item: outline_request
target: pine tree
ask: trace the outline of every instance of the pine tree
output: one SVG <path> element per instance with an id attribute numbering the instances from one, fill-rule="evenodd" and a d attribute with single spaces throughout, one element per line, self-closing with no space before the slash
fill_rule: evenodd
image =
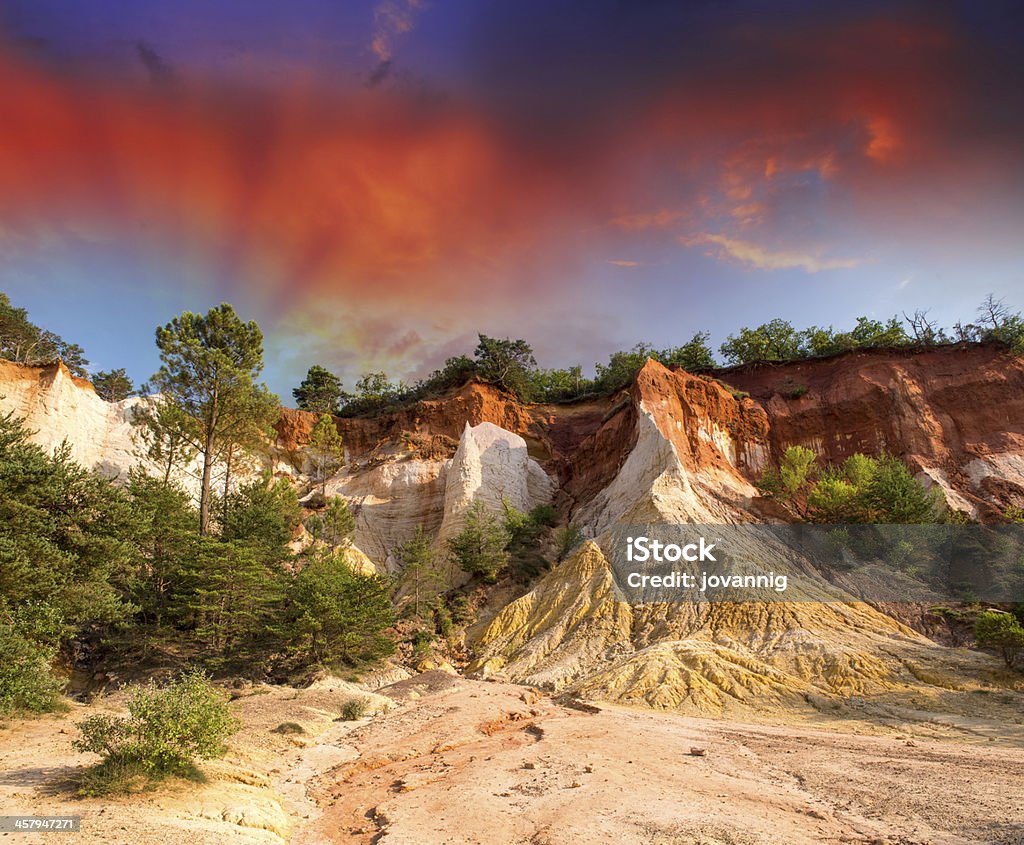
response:
<path id="1" fill-rule="evenodd" d="M 133 602 L 139 609 L 141 619 L 158 627 L 175 622 L 172 610 L 181 600 L 185 587 L 185 574 L 197 552 L 197 540 L 195 512 L 190 496 L 179 488 L 148 475 L 140 467 L 130 472 L 127 490 L 140 521 L 136 539 L 144 565 L 132 588 Z"/>
<path id="2" fill-rule="evenodd" d="M 412 538 L 394 550 L 394 555 L 402 566 L 402 585 L 407 595 L 411 596 L 414 613 L 417 617 L 421 616 L 422 604 L 428 595 L 435 593 L 444 583 L 444 579 L 437 567 L 431 541 L 420 524 Z"/>
<path id="3" fill-rule="evenodd" d="M 311 432 L 308 454 L 313 465 L 313 474 L 314 480 L 320 482 L 322 495 L 326 493 L 326 481 L 344 464 L 344 447 L 343 440 L 332 417 L 324 413 Z"/>
<path id="4" fill-rule="evenodd" d="M 134 386 L 123 367 L 112 371 L 100 371 L 91 376 L 91 381 L 97 394 L 107 402 L 119 402 L 133 395 L 135 391 Z"/>
<path id="5" fill-rule="evenodd" d="M 30 321 L 26 309 L 14 307 L 6 294 L 0 292 L 0 357 L 19 362 L 31 364 L 47 364 L 59 359 L 75 376 L 86 377 L 88 362 L 81 347 L 77 344 L 65 342 L 59 335 L 41 328 Z"/>
<path id="6" fill-rule="evenodd" d="M 203 461 L 200 491 L 200 532 L 206 535 L 210 529 L 213 469 L 217 461 L 254 428 L 268 429 L 273 420 L 270 416 L 269 390 L 255 382 L 263 367 L 262 333 L 255 322 L 243 322 L 229 304 L 224 303 L 201 315 L 185 312 L 157 331 L 156 338 L 163 364 L 152 380 L 154 388 L 193 422 L 196 436 L 195 445 Z M 251 416 L 254 411 L 268 416 L 256 419 Z"/>
<path id="7" fill-rule="evenodd" d="M 333 548 L 346 544 L 351 540 L 355 530 L 355 520 L 345 500 L 340 497 L 332 497 L 322 512 L 311 515 L 304 525 L 312 538 L 314 544 L 321 543 Z"/>
<path id="8" fill-rule="evenodd" d="M 52 456 L 28 440 L 28 432 L 13 414 L 0 415 L 0 594 L 14 606 L 31 601 L 47 602 L 57 608 L 68 624 L 90 621 L 121 621 L 133 610 L 124 598 L 135 573 L 137 551 L 134 540 L 138 530 L 137 517 L 125 492 L 72 460 L 68 444 L 58 447 Z"/>
<path id="9" fill-rule="evenodd" d="M 315 552 L 293 581 L 289 593 L 289 629 L 297 651 L 313 662 L 324 663 L 339 659 L 352 664 L 385 656 L 393 651 L 393 643 L 381 633 L 394 623 L 390 581 L 378 575 L 367 576 L 353 571 L 346 563 L 341 553 L 322 550 Z"/>
<path id="10" fill-rule="evenodd" d="M 487 583 L 493 583 L 499 571 L 507 565 L 509 558 L 507 548 L 510 538 L 509 533 L 496 517 L 479 502 L 475 502 L 466 512 L 464 529 L 449 541 L 449 550 L 452 557 L 462 570 L 480 577 Z"/>
<path id="11" fill-rule="evenodd" d="M 313 365 L 309 369 L 305 378 L 298 387 L 293 390 L 293 394 L 299 409 L 321 414 L 328 414 L 337 412 L 344 395 L 341 380 L 335 375 L 320 365 Z"/>
<path id="12" fill-rule="evenodd" d="M 135 438 L 139 444 L 138 455 L 152 461 L 160 467 L 164 484 L 170 483 L 174 470 L 182 470 L 192 462 L 198 450 L 198 428 L 193 417 L 189 416 L 181 407 L 166 397 L 158 395 L 150 398 L 147 403 L 135 407 L 131 422 L 135 429 Z"/>
<path id="13" fill-rule="evenodd" d="M 242 542 L 225 542 L 203 537 L 194 568 L 189 571 L 193 587 L 185 596 L 184 610 L 192 615 L 195 623 L 194 635 L 214 653 L 223 656 L 245 657 L 245 647 L 253 645 L 269 628 L 276 618 L 275 609 L 280 601 L 284 578 L 284 569 L 267 565 L 257 546 Z"/>

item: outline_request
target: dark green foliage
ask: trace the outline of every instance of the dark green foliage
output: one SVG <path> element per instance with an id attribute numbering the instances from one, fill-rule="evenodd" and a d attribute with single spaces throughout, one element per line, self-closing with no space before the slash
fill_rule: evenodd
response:
<path id="1" fill-rule="evenodd" d="M 305 521 L 305 527 L 315 542 L 322 542 L 331 547 L 343 544 L 351 540 L 355 531 L 355 520 L 345 500 L 340 497 L 332 497 L 325 504 L 324 509 L 320 512 L 312 515 Z"/>
<path id="2" fill-rule="evenodd" d="M 568 402 L 590 395 L 612 394 L 628 386 L 649 358 L 691 372 L 711 371 L 717 366 L 707 332 L 698 332 L 684 345 L 659 349 L 649 343 L 639 343 L 631 349 L 613 352 L 606 363 L 595 363 L 595 376 L 587 379 L 580 365 L 551 369 L 537 368 L 530 345 L 525 340 L 497 339 L 481 334 L 475 360 L 464 355 L 448 359 L 444 368 L 410 387 L 391 384 L 382 373 L 366 375 L 361 395 L 350 399 L 339 412 L 345 415 L 377 411 L 436 396 L 475 377 L 512 391 L 520 400 L 536 402 Z M 775 319 L 754 328 L 744 327 L 719 347 L 726 364 L 747 364 L 759 361 L 783 361 L 831 355 L 857 349 L 922 346 L 958 342 L 1001 341 L 1024 355 L 1024 317 L 1011 312 L 1001 301 L 990 297 L 979 310 L 979 324 L 957 324 L 949 334 L 927 319 L 927 311 L 920 310 L 902 320 L 894 316 L 882 322 L 862 315 L 849 330 L 815 326 L 800 330 L 784 319 Z M 806 394 L 806 385 L 793 384 L 782 388 L 783 394 L 795 400 Z M 721 382 L 738 400 L 748 395 Z"/>
<path id="3" fill-rule="evenodd" d="M 807 494 L 807 512 L 811 521 L 826 524 L 929 524 L 944 521 L 941 493 L 928 490 L 915 478 L 901 461 L 893 456 L 884 454 L 876 458 L 855 453 L 839 467 L 830 467 L 821 473 Z"/>
<path id="4" fill-rule="evenodd" d="M 311 432 L 308 453 L 313 466 L 313 480 L 321 484 L 321 494 L 325 494 L 327 480 L 344 464 L 344 446 L 342 437 L 333 418 L 327 414 L 323 414 L 320 418 Z"/>
<path id="5" fill-rule="evenodd" d="M 480 333 L 478 346 L 475 351 L 477 373 L 481 379 L 508 391 L 524 401 L 530 399 L 531 375 L 537 366 L 532 349 L 524 340 L 497 339 Z"/>
<path id="6" fill-rule="evenodd" d="M 266 476 L 243 486 L 229 496 L 232 503 L 222 529 L 222 540 L 245 544 L 257 550 L 265 560 L 279 562 L 287 560 L 290 556 L 288 546 L 301 520 L 301 509 L 295 487 L 286 479 L 273 480 Z"/>
<path id="7" fill-rule="evenodd" d="M 235 446 L 250 446 L 262 436 L 268 436 L 277 414 L 277 400 L 256 380 L 263 367 L 262 333 L 255 322 L 243 322 L 229 304 L 224 303 L 201 315 L 185 312 L 157 331 L 155 336 L 163 366 L 152 378 L 152 386 L 193 423 L 194 445 L 203 458 L 200 500 L 200 531 L 205 534 L 210 530 L 212 496 L 211 485 L 214 465 L 221 460 L 229 464 Z"/>
<path id="8" fill-rule="evenodd" d="M 943 501 L 938 490 L 929 491 L 913 477 L 903 462 L 890 455 L 882 455 L 877 459 L 875 471 L 862 489 L 861 501 L 865 517 L 862 521 L 871 523 L 924 524 L 940 521 Z"/>
<path id="9" fill-rule="evenodd" d="M 77 751 L 102 755 L 100 775 L 87 780 L 84 791 L 90 794 L 101 794 L 112 791 L 125 781 L 125 771 L 138 772 L 152 779 L 189 772 L 197 760 L 211 759 L 224 755 L 226 740 L 239 728 L 239 722 L 231 714 L 224 696 L 201 671 L 190 670 L 163 688 L 151 683 L 135 689 L 128 701 L 128 717 L 95 715 L 78 724 L 82 736 L 71 744 Z"/>
<path id="10" fill-rule="evenodd" d="M 752 329 L 744 326 L 736 336 L 730 335 L 720 348 L 720 352 L 728 363 L 737 364 L 759 361 L 780 361 L 801 357 L 802 344 L 800 334 L 787 320 L 775 319 Z"/>
<path id="11" fill-rule="evenodd" d="M 357 721 L 363 718 L 368 714 L 370 707 L 370 703 L 368 699 L 363 697 L 354 697 L 346 700 L 342 706 L 339 718 L 343 721 Z"/>
<path id="12" fill-rule="evenodd" d="M 131 422 L 136 429 L 134 437 L 140 444 L 138 455 L 159 465 L 164 483 L 169 483 L 175 471 L 182 471 L 194 458 L 198 450 L 199 430 L 195 420 L 172 401 L 162 396 L 149 397 L 147 404 L 135 406 Z"/>
<path id="13" fill-rule="evenodd" d="M 200 553 L 196 511 L 189 496 L 177 487 L 146 475 L 142 470 L 135 470 L 130 474 L 127 489 L 138 518 L 138 527 L 135 537 L 142 564 L 132 585 L 131 598 L 138 610 L 138 621 L 160 628 L 166 624 L 180 622 L 181 603 L 186 585 L 186 572 Z"/>
<path id="14" fill-rule="evenodd" d="M 540 369 L 533 371 L 530 375 L 530 395 L 537 401 L 545 401 L 554 402 L 570 400 L 578 397 L 592 388 L 593 384 L 591 380 L 583 378 L 581 366 L 574 366 L 566 369 Z"/>
<path id="15" fill-rule="evenodd" d="M 708 344 L 710 337 L 710 332 L 696 332 L 688 343 L 679 347 L 666 349 L 659 352 L 655 358 L 667 366 L 676 366 L 689 372 L 696 372 L 714 368 L 716 365 L 712 351 Z"/>
<path id="16" fill-rule="evenodd" d="M 816 457 L 813 451 L 801 446 L 790 446 L 785 450 L 777 468 L 769 468 L 758 482 L 762 493 L 792 504 L 796 503 L 799 496 L 806 491 L 814 470 Z"/>
<path id="17" fill-rule="evenodd" d="M 298 387 L 293 390 L 293 395 L 299 409 L 321 414 L 332 414 L 337 412 L 345 395 L 342 386 L 341 380 L 335 375 L 320 365 L 313 365 L 309 369 L 305 378 Z"/>
<path id="18" fill-rule="evenodd" d="M 989 648 L 999 651 L 1007 667 L 1012 667 L 1018 655 L 1024 653 L 1024 628 L 1013 614 L 994 610 L 987 610 L 978 615 L 975 624 L 975 636 L 977 644 L 980 648 Z"/>
<path id="19" fill-rule="evenodd" d="M 67 445 L 58 448 L 53 456 L 27 441 L 27 432 L 11 414 L 0 416 L 0 593 L 15 607 L 27 601 L 40 601 L 54 606 L 68 623 L 123 620 L 132 610 L 124 595 L 134 574 L 136 554 L 133 538 L 138 523 L 126 493 L 72 461 Z"/>
<path id="20" fill-rule="evenodd" d="M 595 368 L 596 375 L 591 388 L 596 393 L 612 393 L 626 387 L 631 384 L 637 373 L 650 358 L 668 366 L 673 366 L 692 372 L 697 372 L 715 367 L 713 354 L 707 342 L 710 336 L 708 332 L 696 332 L 690 341 L 682 346 L 658 350 L 648 343 L 639 343 L 630 350 L 615 352 L 610 356 L 607 364 L 596 363 Z"/>
<path id="21" fill-rule="evenodd" d="M 420 524 L 412 538 L 394 550 L 394 555 L 402 567 L 401 589 L 410 599 L 414 615 L 419 619 L 428 604 L 432 605 L 434 596 L 444 584 L 444 579 L 436 564 L 432 543 L 429 536 Z"/>
<path id="22" fill-rule="evenodd" d="M 225 542 L 211 538 L 202 538 L 193 567 L 186 572 L 186 586 L 175 613 L 178 618 L 191 619 L 191 635 L 219 665 L 226 659 L 239 663 L 253 656 L 253 649 L 262 650 L 268 645 L 268 637 L 278 618 L 277 614 L 287 583 L 285 571 L 277 561 L 268 561 L 262 544 L 250 537 L 243 541 Z"/>
<path id="23" fill-rule="evenodd" d="M 124 367 L 110 371 L 99 371 L 90 378 L 98 396 L 106 401 L 111 402 L 117 402 L 127 398 L 135 393 L 135 388 Z"/>
<path id="24" fill-rule="evenodd" d="M 639 343 L 631 350 L 612 353 L 607 364 L 596 363 L 595 368 L 596 373 L 594 383 L 595 392 L 604 393 L 612 393 L 629 385 L 648 359 L 654 355 L 654 350 L 649 344 Z"/>
<path id="25" fill-rule="evenodd" d="M 792 399 L 797 399 L 801 398 L 807 394 L 809 389 L 807 385 L 794 383 L 789 381 L 780 386 L 780 393 L 787 398 Z"/>
<path id="26" fill-rule="evenodd" d="M 401 392 L 401 386 L 392 383 L 385 372 L 381 371 L 364 374 L 356 383 L 356 400 L 369 405 L 383 404 L 397 397 Z"/>
<path id="27" fill-rule="evenodd" d="M 284 722 L 271 730 L 272 733 L 283 735 L 302 735 L 306 733 L 305 729 L 299 724 L 295 722 Z"/>
<path id="28" fill-rule="evenodd" d="M 583 542 L 585 538 L 580 528 L 572 523 L 561 528 L 555 535 L 556 559 L 559 563 L 564 560 Z"/>
<path id="29" fill-rule="evenodd" d="M 5 600 L 0 599 L 0 716 L 53 711 L 61 706 L 60 684 L 51 672 L 51 665 L 55 657 L 64 628 L 63 618 L 56 608 L 40 602 L 27 602 L 16 608 L 9 607 Z"/>
<path id="30" fill-rule="evenodd" d="M 477 363 L 466 355 L 460 355 L 448 358 L 442 368 L 433 372 L 422 384 L 422 389 L 426 392 L 441 391 L 460 386 L 477 375 Z"/>
<path id="31" fill-rule="evenodd" d="M 517 510 L 504 499 L 503 504 L 505 515 L 505 530 L 508 536 L 506 547 L 509 559 L 523 575 L 531 579 L 549 567 L 541 549 L 541 541 L 543 534 L 557 522 L 557 513 L 550 504 L 541 504 L 536 506 L 527 513 Z"/>
<path id="32" fill-rule="evenodd" d="M 507 565 L 509 558 L 507 546 L 512 536 L 492 512 L 488 511 L 481 502 L 476 502 L 466 511 L 464 528 L 458 535 L 449 541 L 449 552 L 455 562 L 462 570 L 480 578 L 486 583 L 493 583 L 501 569 Z"/>
<path id="33" fill-rule="evenodd" d="M 48 364 L 60 359 L 75 376 L 86 377 L 88 362 L 81 347 L 65 341 L 54 333 L 37 326 L 28 319 L 27 310 L 13 306 L 7 294 L 0 292 L 0 357 L 17 362 L 31 364 Z"/>
<path id="34" fill-rule="evenodd" d="M 352 666 L 384 657 L 393 652 L 393 644 L 382 632 L 394 623 L 394 614 L 390 596 L 392 585 L 387 579 L 377 575 L 364 575 L 353 571 L 340 553 L 321 551 L 313 554 L 289 584 L 286 627 L 292 649 L 312 662 L 323 664 L 340 660 Z"/>
<path id="35" fill-rule="evenodd" d="M 854 328 L 845 332 L 838 332 L 831 327 L 824 328 L 815 326 L 798 331 L 788 321 L 776 319 L 755 328 L 742 328 L 737 335 L 730 335 L 719 349 L 728 364 L 745 364 L 761 361 L 781 361 L 829 355 L 860 348 L 894 347 L 905 346 L 913 342 L 897 316 L 883 322 L 861 316 L 857 318 Z"/>

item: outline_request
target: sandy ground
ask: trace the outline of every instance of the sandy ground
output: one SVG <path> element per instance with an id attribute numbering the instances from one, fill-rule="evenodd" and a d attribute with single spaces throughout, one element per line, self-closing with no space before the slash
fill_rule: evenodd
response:
<path id="1" fill-rule="evenodd" d="M 303 690 L 252 688 L 232 705 L 246 724 L 226 760 L 206 765 L 208 784 L 179 783 L 111 801 L 75 799 L 69 783 L 76 768 L 91 761 L 69 749 L 75 722 L 90 711 L 118 708 L 118 697 L 57 717 L 9 723 L 0 733 L 0 804 L 4 812 L 82 815 L 83 832 L 72 838 L 77 843 L 228 843 L 412 845 L 638 843 L 649 845 L 796 845 L 821 842 L 914 845 L 951 843 L 1024 843 L 1024 735 L 1000 716 L 944 717 L 893 707 L 786 725 L 698 719 L 623 707 L 558 702 L 521 686 L 468 680 L 432 671 L 381 690 L 388 700 L 373 698 L 382 713 L 355 723 L 334 721 L 353 688 L 340 683 Z M 0 840 L 21 843 L 52 842 L 54 835 L 10 834 Z M 303 734 L 286 736 L 272 730 L 286 720 L 302 725 Z"/>

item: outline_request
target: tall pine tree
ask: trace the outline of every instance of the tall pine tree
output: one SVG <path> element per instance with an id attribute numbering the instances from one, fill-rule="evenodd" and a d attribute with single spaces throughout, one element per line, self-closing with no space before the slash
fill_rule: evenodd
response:
<path id="1" fill-rule="evenodd" d="M 156 341 L 163 364 L 152 380 L 153 387 L 193 422 L 196 438 L 195 445 L 202 458 L 200 497 L 200 532 L 206 535 L 210 530 L 212 495 L 213 466 L 229 453 L 231 445 L 249 441 L 254 429 L 268 430 L 277 412 L 276 402 L 269 401 L 270 392 L 256 381 L 263 367 L 263 336 L 256 322 L 242 322 L 230 304 L 223 303 L 202 316 L 187 311 L 156 331 Z"/>

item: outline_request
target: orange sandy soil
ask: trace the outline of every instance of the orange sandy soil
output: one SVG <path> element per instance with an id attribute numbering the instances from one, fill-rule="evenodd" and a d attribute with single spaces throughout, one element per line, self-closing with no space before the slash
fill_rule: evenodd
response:
<path id="1" fill-rule="evenodd" d="M 96 843 L 257 843 L 414 845 L 636 843 L 647 845 L 798 845 L 802 843 L 887 843 L 891 845 L 1024 843 L 1024 737 L 1019 724 L 1008 724 L 998 692 L 986 697 L 985 712 L 973 717 L 941 717 L 923 711 L 871 710 L 781 724 L 784 715 L 762 724 L 694 718 L 616 706 L 561 703 L 522 686 L 469 680 L 434 671 L 383 688 L 372 699 L 378 714 L 358 722 L 334 721 L 353 688 L 336 682 L 302 690 L 260 687 L 247 689 L 232 705 L 245 724 L 225 760 L 205 765 L 207 784 L 167 783 L 152 791 L 107 800 L 75 798 L 72 783 L 76 770 L 92 760 L 70 750 L 75 721 L 92 712 L 118 710 L 120 694 L 51 718 L 9 722 L 0 733 L 0 805 L 2 812 L 81 815 L 83 832 L 72 836 L 77 845 Z M 55 835 L 8 834 L 2 841 L 51 844 Z M 287 737 L 271 730 L 286 720 L 301 724 L 304 733 Z"/>

